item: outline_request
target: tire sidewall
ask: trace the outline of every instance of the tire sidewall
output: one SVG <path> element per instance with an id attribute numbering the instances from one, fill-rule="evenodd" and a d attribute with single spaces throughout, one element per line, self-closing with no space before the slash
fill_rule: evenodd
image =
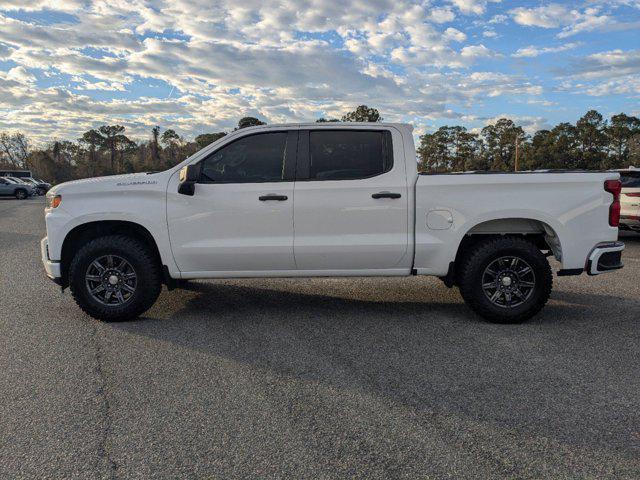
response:
<path id="1" fill-rule="evenodd" d="M 469 277 L 465 279 L 465 286 L 463 295 L 475 311 L 485 318 L 497 323 L 518 323 L 536 314 L 546 302 L 550 293 L 552 282 L 551 270 L 548 262 L 542 254 L 533 244 L 523 243 L 519 245 L 515 242 L 510 246 L 506 246 L 500 242 L 496 242 L 491 247 L 484 251 L 482 256 L 472 263 L 471 270 L 466 272 Z M 482 287 L 484 270 L 494 261 L 503 256 L 512 256 L 520 258 L 528 263 L 533 270 L 535 277 L 535 286 L 531 295 L 523 304 L 510 308 L 500 307 L 492 303 L 486 295 Z"/>
<path id="2" fill-rule="evenodd" d="M 132 253 L 132 249 L 126 247 L 115 239 L 111 245 L 101 239 L 95 242 L 91 242 L 81 249 L 72 262 L 70 269 L 70 286 L 74 295 L 82 308 L 93 316 L 101 319 L 118 321 L 137 316 L 151 306 L 147 304 L 148 297 L 147 293 L 157 288 L 154 284 L 155 274 L 152 270 L 153 266 L 148 263 L 148 258 L 143 255 L 139 256 Z M 85 276 L 91 262 L 106 255 L 117 255 L 129 262 L 138 277 L 135 291 L 130 299 L 125 304 L 114 306 L 104 305 L 93 298 L 86 285 Z M 144 248 L 136 243 L 137 248 Z"/>

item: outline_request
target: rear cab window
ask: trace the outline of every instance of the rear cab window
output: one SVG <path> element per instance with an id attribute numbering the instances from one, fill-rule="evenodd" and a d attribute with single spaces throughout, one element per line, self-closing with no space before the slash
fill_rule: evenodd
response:
<path id="1" fill-rule="evenodd" d="M 304 159 L 306 151 L 303 145 L 301 158 L 307 162 L 298 179 L 319 181 L 328 180 L 353 180 L 374 177 L 385 173 L 391 170 L 393 166 L 393 154 L 391 136 L 391 132 L 387 130 L 352 130 L 342 129 L 338 130 L 321 129 L 308 131 L 308 158 Z"/>
<path id="2" fill-rule="evenodd" d="M 640 172 L 620 172 L 622 188 L 640 188 Z"/>

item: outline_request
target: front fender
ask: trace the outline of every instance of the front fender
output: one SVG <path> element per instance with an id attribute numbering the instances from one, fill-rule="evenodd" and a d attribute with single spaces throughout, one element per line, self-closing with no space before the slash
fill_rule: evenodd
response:
<path id="1" fill-rule="evenodd" d="M 171 253 L 167 228 L 165 210 L 166 192 L 148 191 L 141 194 L 134 195 L 111 195 L 96 194 L 90 199 L 74 198 L 73 194 L 63 194 L 63 204 L 55 209 L 49 209 L 45 216 L 49 248 L 49 255 L 52 261 L 60 261 L 62 256 L 62 249 L 64 241 L 72 230 L 85 224 L 104 221 L 114 221 L 135 223 L 146 229 L 155 240 L 162 262 L 169 268 L 169 272 L 179 277 L 179 271 Z M 110 206 L 108 211 L 97 210 L 101 201 Z"/>

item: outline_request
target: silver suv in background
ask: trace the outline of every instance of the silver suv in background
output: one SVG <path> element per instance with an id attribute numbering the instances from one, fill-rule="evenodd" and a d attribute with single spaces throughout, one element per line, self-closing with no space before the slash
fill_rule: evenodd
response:
<path id="1" fill-rule="evenodd" d="M 0 196 L 13 196 L 18 199 L 24 199 L 31 196 L 35 193 L 35 189 L 31 186 L 25 183 L 6 177 L 0 177 Z"/>
<path id="2" fill-rule="evenodd" d="M 622 187 L 620 199 L 621 206 L 620 227 L 622 229 L 632 230 L 640 232 L 640 168 L 631 168 L 627 170 L 620 170 Z"/>
<path id="3" fill-rule="evenodd" d="M 4 178 L 8 179 L 8 180 L 24 186 L 28 188 L 29 196 L 36 195 L 37 193 L 36 188 L 32 183 L 25 180 L 24 178 L 11 176 L 5 176 Z"/>

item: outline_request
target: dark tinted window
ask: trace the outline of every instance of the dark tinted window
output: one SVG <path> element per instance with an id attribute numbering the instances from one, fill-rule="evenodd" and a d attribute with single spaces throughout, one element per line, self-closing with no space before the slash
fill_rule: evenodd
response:
<path id="1" fill-rule="evenodd" d="M 640 188 L 640 172 L 636 174 L 621 173 L 621 182 L 623 188 Z"/>
<path id="2" fill-rule="evenodd" d="M 287 136 L 287 132 L 273 132 L 253 135 L 241 138 L 221 148 L 203 161 L 201 173 L 201 181 L 205 182 L 228 183 L 244 183 L 275 182 L 284 180 L 285 151 Z"/>
<path id="3" fill-rule="evenodd" d="M 370 177 L 381 174 L 390 170 L 393 162 L 391 144 L 391 134 L 387 131 L 319 130 L 310 132 L 310 167 L 309 178 L 317 180 L 344 180 Z"/>

